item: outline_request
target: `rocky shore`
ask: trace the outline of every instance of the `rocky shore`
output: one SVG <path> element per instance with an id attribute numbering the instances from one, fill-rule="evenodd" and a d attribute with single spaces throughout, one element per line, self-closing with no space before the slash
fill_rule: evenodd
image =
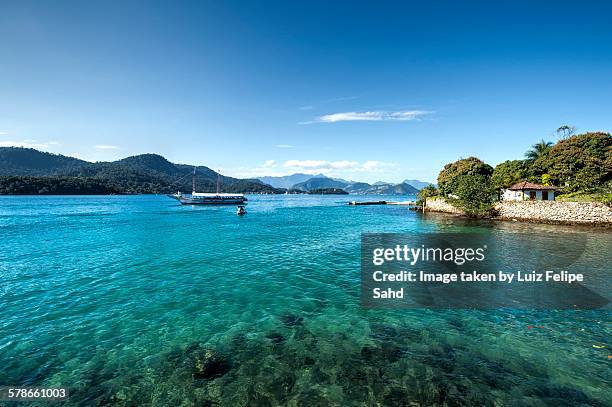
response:
<path id="1" fill-rule="evenodd" d="M 575 224 L 612 226 L 612 208 L 602 203 L 592 202 L 571 202 L 549 201 L 502 201 L 496 203 L 494 208 L 496 213 L 493 219 L 559 224 Z M 455 207 L 442 198 L 427 199 L 425 211 L 463 215 L 463 211 Z"/>

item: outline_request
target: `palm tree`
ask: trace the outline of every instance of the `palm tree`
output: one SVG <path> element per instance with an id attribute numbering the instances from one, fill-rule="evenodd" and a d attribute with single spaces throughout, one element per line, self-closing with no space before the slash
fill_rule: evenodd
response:
<path id="1" fill-rule="evenodd" d="M 571 136 L 576 133 L 576 129 L 574 126 L 566 125 L 561 125 L 556 131 L 557 135 L 562 139 L 565 139 Z"/>
<path id="2" fill-rule="evenodd" d="M 527 161 L 532 162 L 542 156 L 549 151 L 553 144 L 552 142 L 547 142 L 542 139 L 541 141 L 533 145 L 531 149 L 526 152 L 525 155 Z"/>

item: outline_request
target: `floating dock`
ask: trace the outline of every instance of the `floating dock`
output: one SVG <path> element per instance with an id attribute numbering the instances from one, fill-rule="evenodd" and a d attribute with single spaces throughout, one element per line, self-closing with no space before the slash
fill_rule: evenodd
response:
<path id="1" fill-rule="evenodd" d="M 363 202 L 351 201 L 350 200 L 349 205 L 359 206 L 360 205 L 385 205 L 388 203 L 385 201 L 367 201 Z"/>
<path id="2" fill-rule="evenodd" d="M 361 202 L 355 201 L 351 201 L 350 200 L 349 205 L 359 206 L 366 205 L 397 205 L 416 206 L 416 202 L 412 201 L 365 201 Z"/>

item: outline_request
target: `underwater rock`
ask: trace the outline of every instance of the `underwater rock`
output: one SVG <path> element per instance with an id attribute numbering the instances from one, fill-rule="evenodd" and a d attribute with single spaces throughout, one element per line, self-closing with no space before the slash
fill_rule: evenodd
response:
<path id="1" fill-rule="evenodd" d="M 187 359 L 187 363 L 192 372 L 193 379 L 197 379 L 210 380 L 224 375 L 231 370 L 231 366 L 230 362 L 221 356 L 215 349 L 202 347 L 198 344 L 196 345 L 192 345 L 186 349 Z"/>
<path id="2" fill-rule="evenodd" d="M 400 388 L 392 388 L 388 394 L 384 398 L 384 405 L 402 407 L 410 407 L 420 405 L 416 402 L 410 400 L 410 396 L 404 389 Z"/>
<path id="3" fill-rule="evenodd" d="M 276 345 L 281 344 L 285 341 L 285 337 L 281 334 L 279 333 L 273 332 L 266 335 L 266 339 L 270 340 L 272 343 Z"/>
<path id="4" fill-rule="evenodd" d="M 312 358 L 307 356 L 307 357 L 304 358 L 303 365 L 306 366 L 311 366 L 315 365 L 316 361 Z"/>
<path id="5" fill-rule="evenodd" d="M 376 364 L 384 364 L 388 362 L 395 362 L 400 359 L 403 352 L 399 347 L 388 341 L 382 343 L 379 347 L 368 346 L 364 346 L 361 350 L 361 355 L 363 359 L 369 362 Z"/>
<path id="6" fill-rule="evenodd" d="M 284 314 L 279 317 L 279 318 L 282 323 L 287 326 L 290 327 L 301 325 L 303 324 L 303 318 L 293 314 Z"/>
<path id="7" fill-rule="evenodd" d="M 578 405 L 589 406 L 603 406 L 603 404 L 591 399 L 582 391 L 578 389 L 568 387 L 556 386 L 548 386 L 544 385 L 533 389 L 532 394 L 552 404 L 560 406 L 574 406 Z"/>
<path id="8" fill-rule="evenodd" d="M 394 338 L 398 336 L 398 330 L 394 327 L 390 325 L 380 323 L 376 323 L 371 325 L 371 337 L 381 340 L 388 340 Z"/>
<path id="9" fill-rule="evenodd" d="M 363 346 L 361 350 L 361 357 L 367 361 L 371 361 L 374 357 L 376 352 L 376 349 L 372 347 L 367 346 Z"/>
<path id="10" fill-rule="evenodd" d="M 443 344 L 438 347 L 432 347 L 429 352 L 429 354 L 423 357 L 423 362 L 433 368 L 442 370 L 445 373 L 451 373 L 455 370 L 456 366 L 456 354 L 455 350 L 451 347 L 447 345 Z"/>
<path id="11" fill-rule="evenodd" d="M 295 400 L 297 406 L 311 407 L 314 406 L 322 406 L 329 405 L 329 403 L 326 399 L 325 396 L 314 389 L 309 389 L 299 393 Z"/>

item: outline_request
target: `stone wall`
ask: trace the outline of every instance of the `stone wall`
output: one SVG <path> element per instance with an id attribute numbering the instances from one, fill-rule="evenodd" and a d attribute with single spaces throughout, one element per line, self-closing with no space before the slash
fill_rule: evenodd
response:
<path id="1" fill-rule="evenodd" d="M 612 208 L 602 203 L 580 202 L 542 201 L 525 201 L 519 202 L 503 201 L 497 203 L 495 207 L 498 219 L 515 220 L 520 220 L 550 223 L 585 224 L 605 224 L 612 225 Z"/>
<path id="2" fill-rule="evenodd" d="M 502 201 L 496 203 L 495 208 L 497 214 L 495 219 L 525 221 L 547 223 L 578 224 L 592 224 L 612 226 L 612 208 L 602 203 L 578 202 L 544 201 Z M 464 214 L 460 209 L 456 208 L 441 198 L 427 200 L 425 211 L 440 212 L 461 215 Z"/>
<path id="3" fill-rule="evenodd" d="M 448 203 L 442 198 L 427 198 L 426 200 L 425 211 L 449 213 L 453 214 L 462 215 L 465 213 L 462 210 L 455 207 Z"/>

